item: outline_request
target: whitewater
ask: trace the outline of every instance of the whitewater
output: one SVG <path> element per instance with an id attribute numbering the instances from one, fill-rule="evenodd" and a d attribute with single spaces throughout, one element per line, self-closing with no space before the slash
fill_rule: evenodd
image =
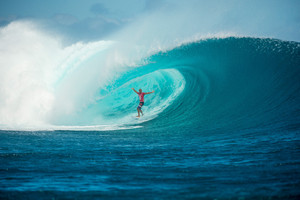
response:
<path id="1" fill-rule="evenodd" d="M 160 24 L 158 19 L 166 17 L 161 13 L 156 13 L 131 24 L 116 34 L 101 40 L 70 42 L 63 36 L 45 29 L 39 23 L 28 20 L 15 21 L 0 29 L 0 197 L 4 199 L 121 199 L 295 199 L 299 198 L 300 132 L 300 41 L 272 37 L 267 34 L 237 31 L 199 31 L 195 28 L 191 32 L 196 34 L 186 33 L 184 24 L 179 30 L 171 25 L 171 30 L 164 29 L 165 20 Z M 145 96 L 144 116 L 136 120 L 138 97 L 130 88 L 141 89 L 146 92 L 154 90 L 154 94 Z M 157 35 L 150 31 L 153 27 L 160 28 Z M 212 24 L 202 22 L 204 28 L 210 29 Z M 186 22 L 185 14 L 181 12 L 182 23 Z"/>

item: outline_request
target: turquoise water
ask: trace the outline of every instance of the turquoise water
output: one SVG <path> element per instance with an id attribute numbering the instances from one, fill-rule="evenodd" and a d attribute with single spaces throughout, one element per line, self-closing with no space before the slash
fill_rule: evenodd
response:
<path id="1" fill-rule="evenodd" d="M 0 153 L 0 197 L 8 199 L 22 198 L 37 199 L 41 198 L 82 199 L 102 198 L 113 199 L 154 199 L 228 199 L 232 198 L 293 199 L 299 198 L 300 174 L 300 153 L 299 149 L 300 139 L 300 43 L 271 39 L 230 37 L 222 39 L 207 39 L 179 46 L 173 49 L 155 54 L 143 59 L 139 67 L 126 70 L 115 80 L 106 86 L 97 89 L 97 98 L 75 114 L 50 121 L 56 128 L 52 131 L 24 131 L 2 130 L 0 136 L 1 146 Z M 138 102 L 138 98 L 131 88 L 156 92 L 145 97 L 144 117 L 138 120 L 134 119 Z M 80 127 L 95 129 L 108 125 L 110 130 L 81 131 Z"/>

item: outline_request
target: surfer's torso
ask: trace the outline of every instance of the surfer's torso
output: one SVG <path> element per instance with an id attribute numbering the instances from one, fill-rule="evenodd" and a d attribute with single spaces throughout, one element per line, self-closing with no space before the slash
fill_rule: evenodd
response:
<path id="1" fill-rule="evenodd" d="M 144 97 L 145 93 L 140 93 L 138 94 L 140 101 L 140 102 L 144 102 Z"/>

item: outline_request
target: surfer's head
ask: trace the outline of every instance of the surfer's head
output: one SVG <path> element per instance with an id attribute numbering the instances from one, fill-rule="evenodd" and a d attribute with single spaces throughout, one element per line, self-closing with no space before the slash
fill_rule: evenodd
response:
<path id="1" fill-rule="evenodd" d="M 139 93 L 142 93 L 142 89 L 139 89 Z"/>

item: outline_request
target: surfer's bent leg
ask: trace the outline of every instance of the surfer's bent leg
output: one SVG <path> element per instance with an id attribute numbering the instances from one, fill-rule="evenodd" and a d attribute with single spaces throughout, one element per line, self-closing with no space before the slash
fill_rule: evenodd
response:
<path id="1" fill-rule="evenodd" d="M 139 107 L 138 109 L 137 107 L 138 115 L 137 117 L 140 117 L 140 112 Z"/>

